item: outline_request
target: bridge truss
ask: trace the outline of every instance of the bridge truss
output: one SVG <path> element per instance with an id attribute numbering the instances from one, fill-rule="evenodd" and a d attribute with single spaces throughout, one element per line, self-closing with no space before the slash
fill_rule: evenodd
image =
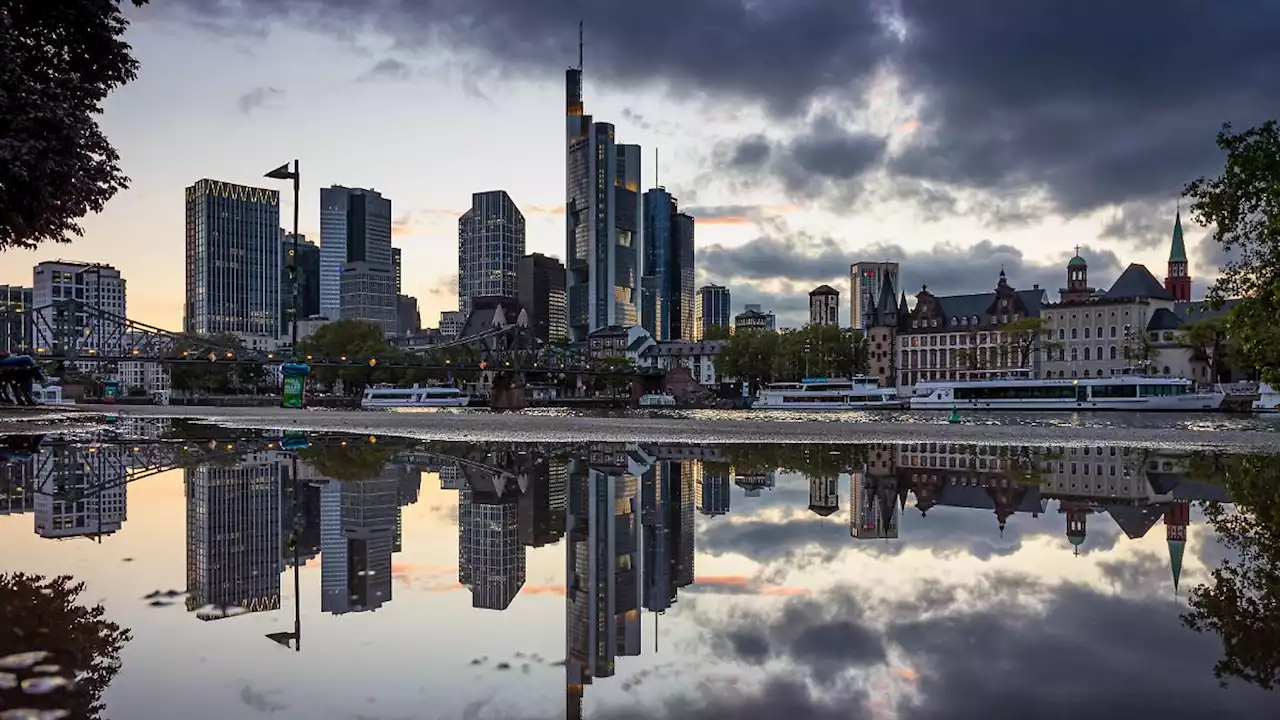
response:
<path id="1" fill-rule="evenodd" d="M 10 328 L 10 336 L 24 339 L 9 351 L 29 355 L 41 360 L 99 364 L 103 363 L 146 362 L 167 364 L 220 362 L 225 363 L 278 364 L 293 358 L 288 351 L 257 349 L 192 333 L 170 331 L 125 317 L 77 299 L 65 299 L 31 309 L 0 307 L 0 327 Z M 634 370 L 620 370 L 591 361 L 585 352 L 575 348 L 543 342 L 526 326 L 500 323 L 475 334 L 426 348 L 409 350 L 388 349 L 384 354 L 323 357 L 308 355 L 297 359 L 314 366 L 358 366 L 449 370 L 474 369 L 516 373 L 639 374 Z"/>

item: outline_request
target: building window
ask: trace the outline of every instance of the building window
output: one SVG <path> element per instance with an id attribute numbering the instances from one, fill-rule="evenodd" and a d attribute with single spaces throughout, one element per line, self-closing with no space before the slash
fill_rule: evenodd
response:
<path id="1" fill-rule="evenodd" d="M 1084 339 L 1089 339 L 1090 337 L 1090 328 L 1088 327 L 1084 327 L 1083 329 L 1083 333 Z"/>
<path id="2" fill-rule="evenodd" d="M 1074 327 L 1072 328 L 1071 329 L 1071 339 L 1076 340 L 1074 339 L 1078 339 L 1078 329 Z"/>
<path id="3" fill-rule="evenodd" d="M 1090 348 L 1087 346 L 1083 348 L 1083 358 L 1086 362 L 1090 360 Z"/>
<path id="4" fill-rule="evenodd" d="M 1061 340 L 1065 340 L 1065 338 L 1066 332 L 1064 328 L 1059 328 L 1058 333 L 1058 339 Z"/>
<path id="5" fill-rule="evenodd" d="M 1114 324 L 1110 328 L 1110 337 L 1114 340 L 1117 336 L 1117 328 Z"/>

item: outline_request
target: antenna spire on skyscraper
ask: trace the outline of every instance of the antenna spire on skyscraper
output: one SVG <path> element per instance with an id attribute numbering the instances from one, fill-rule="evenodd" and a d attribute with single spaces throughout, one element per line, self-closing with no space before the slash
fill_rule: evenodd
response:
<path id="1" fill-rule="evenodd" d="M 584 38 L 583 21 L 580 19 L 579 26 L 579 60 L 577 69 L 581 72 L 583 68 L 584 44 Z"/>

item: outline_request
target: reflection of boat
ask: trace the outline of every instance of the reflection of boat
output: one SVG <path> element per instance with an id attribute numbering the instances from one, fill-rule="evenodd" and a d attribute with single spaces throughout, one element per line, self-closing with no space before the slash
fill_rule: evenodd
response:
<path id="1" fill-rule="evenodd" d="M 38 404 L 45 405 L 75 405 L 74 400 L 64 399 L 61 386 L 57 385 L 49 385 L 47 386 L 36 384 L 32 386 L 32 396 Z"/>
<path id="2" fill-rule="evenodd" d="M 416 384 L 410 388 L 402 388 L 383 386 L 371 387 L 366 389 L 361 401 L 361 408 L 388 407 L 467 407 L 471 398 L 456 388 L 446 387 L 420 387 Z"/>
<path id="3" fill-rule="evenodd" d="M 1260 383 L 1258 387 L 1259 399 L 1254 401 L 1252 405 L 1252 410 L 1256 412 L 1265 412 L 1269 413 L 1280 412 L 1280 390 L 1266 383 Z"/>
<path id="4" fill-rule="evenodd" d="M 904 404 L 898 395 L 896 388 L 882 388 L 875 377 L 857 376 L 845 379 L 808 378 L 798 383 L 776 383 L 768 385 L 761 389 L 752 407 L 758 409 L 831 410 L 893 408 L 900 408 Z"/>
<path id="5" fill-rule="evenodd" d="M 917 385 L 909 403 L 912 409 L 935 409 L 946 410 L 955 408 L 1021 410 L 1146 410 L 1169 411 L 1212 411 L 1220 409 L 1226 396 L 1220 389 L 1209 392 L 1196 392 L 1193 383 L 1187 379 L 1133 374 L 1123 374 L 1106 378 L 1066 379 L 1019 379 L 1013 378 L 960 382 L 924 382 Z"/>
<path id="6" fill-rule="evenodd" d="M 676 398 L 669 393 L 662 392 L 660 393 L 648 393 L 640 397 L 639 404 L 642 407 L 673 407 L 677 405 Z"/>

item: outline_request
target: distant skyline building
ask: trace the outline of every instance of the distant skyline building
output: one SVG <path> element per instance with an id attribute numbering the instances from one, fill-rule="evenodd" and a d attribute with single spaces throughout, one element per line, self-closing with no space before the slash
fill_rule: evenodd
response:
<path id="1" fill-rule="evenodd" d="M 405 336 L 418 332 L 421 328 L 421 320 L 417 298 L 403 295 L 397 295 L 397 324 L 396 335 Z"/>
<path id="2" fill-rule="evenodd" d="M 839 292 L 828 285 L 822 285 L 809 292 L 810 308 L 809 324 L 816 325 L 832 325 L 839 326 Z"/>
<path id="3" fill-rule="evenodd" d="M 186 300 L 184 316 L 184 331 L 206 335 L 233 333 L 247 340 L 252 337 L 278 339 L 280 326 L 280 282 L 281 256 L 279 191 L 240 185 L 205 178 L 185 190 L 186 224 Z"/>
<path id="4" fill-rule="evenodd" d="M 466 320 L 465 314 L 460 311 L 444 311 L 440 313 L 439 326 L 439 331 L 442 337 L 451 339 L 459 336 L 465 324 Z"/>
<path id="5" fill-rule="evenodd" d="M 126 283 L 119 270 L 109 265 L 69 261 L 45 261 L 36 265 L 33 270 L 32 304 L 38 310 L 34 319 L 47 333 L 50 328 L 61 335 L 63 329 L 70 331 L 65 337 L 75 337 L 76 349 L 86 355 L 88 350 L 106 357 L 118 357 L 124 353 L 126 324 L 122 321 L 127 315 Z M 114 322 L 107 316 L 95 316 L 81 309 L 72 314 L 64 308 L 49 306 L 70 299 L 78 300 L 84 305 L 122 319 Z"/>
<path id="6" fill-rule="evenodd" d="M 558 259 L 534 252 L 521 258 L 518 265 L 517 300 L 526 311 L 529 323 L 536 337 L 546 342 L 563 341 L 567 336 L 566 312 L 565 267 Z"/>
<path id="7" fill-rule="evenodd" d="M 32 351 L 33 331 L 32 317 L 30 312 L 34 307 L 33 288 L 14 285 L 0 285 L 0 311 L 3 315 L 3 321 L 0 325 L 0 350 L 13 354 Z"/>
<path id="8" fill-rule="evenodd" d="M 613 124 L 593 121 L 591 115 L 584 115 L 582 64 L 566 71 L 567 168 L 566 179 L 566 247 L 568 327 L 571 342 L 585 341 L 589 333 L 606 326 L 630 327 L 639 324 L 640 245 L 644 237 L 640 146 L 616 144 Z"/>
<path id="9" fill-rule="evenodd" d="M 882 262 L 858 262 L 850 265 L 851 292 L 850 304 L 850 326 L 855 329 L 865 330 L 871 327 L 874 320 L 871 316 L 878 298 L 882 296 L 884 285 L 889 285 L 889 294 L 896 298 L 900 294 L 899 279 L 899 266 L 897 262 L 884 261 Z"/>
<path id="10" fill-rule="evenodd" d="M 692 339 L 695 296 L 695 282 L 694 217 L 678 211 L 678 203 L 664 187 L 660 186 L 644 193 L 642 292 L 649 291 L 656 294 L 646 306 L 648 314 L 642 308 L 641 323 L 658 340 Z M 651 281 L 652 288 L 644 288 L 645 281 Z"/>
<path id="11" fill-rule="evenodd" d="M 296 261 L 298 289 L 298 319 L 305 320 L 320 313 L 320 249 L 315 243 L 310 241 L 303 235 L 299 235 Z M 280 324 L 281 335 L 288 335 L 290 324 L 293 320 L 293 289 L 291 284 L 289 267 L 293 251 L 293 234 L 282 231 L 280 297 L 281 301 Z"/>
<path id="12" fill-rule="evenodd" d="M 465 315 L 470 313 L 472 299 L 478 297 L 517 297 L 518 264 L 525 253 L 525 218 L 506 191 L 497 190 L 472 194 L 471 208 L 460 216 L 458 223 L 458 308 Z"/>
<path id="13" fill-rule="evenodd" d="M 375 190 L 335 186 L 321 189 L 321 236 L 320 240 L 321 272 L 320 293 L 321 314 L 332 319 L 350 318 L 376 323 L 389 335 L 395 331 L 396 290 L 391 242 L 392 202 Z"/>
<path id="14" fill-rule="evenodd" d="M 776 331 L 776 315 L 771 312 L 763 312 L 760 304 L 747 304 L 742 312 L 734 317 L 733 331 L 745 330 L 762 331 Z"/>
<path id="15" fill-rule="evenodd" d="M 701 340 L 705 338 L 709 330 L 714 327 L 730 328 L 730 309 L 731 301 L 730 292 L 727 287 L 711 284 L 698 289 L 695 301 L 694 318 L 694 335 L 693 340 Z"/>

